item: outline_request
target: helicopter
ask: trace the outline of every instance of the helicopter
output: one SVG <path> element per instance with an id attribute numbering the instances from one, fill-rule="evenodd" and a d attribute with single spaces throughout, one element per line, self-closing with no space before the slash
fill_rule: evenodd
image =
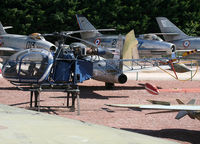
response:
<path id="1" fill-rule="evenodd" d="M 67 104 L 71 94 L 72 98 L 72 108 L 74 109 L 75 98 L 79 99 L 79 92 L 78 83 L 81 83 L 91 78 L 101 81 L 105 82 L 106 86 L 109 88 L 114 86 L 114 83 L 126 83 L 127 79 L 128 79 L 123 70 L 123 65 L 129 66 L 132 62 L 138 64 L 140 61 L 144 64 L 148 63 L 153 66 L 153 65 L 162 63 L 166 63 L 172 59 L 170 58 L 158 58 L 142 59 L 138 59 L 137 52 L 132 50 L 137 49 L 137 41 L 134 34 L 133 30 L 126 35 L 125 44 L 122 43 L 123 39 L 119 36 L 119 41 L 118 46 L 120 50 L 119 53 L 121 54 L 113 54 L 113 52 L 95 45 L 95 44 L 70 35 L 77 32 L 56 32 L 49 34 L 42 34 L 45 36 L 54 36 L 58 37 L 58 47 L 57 51 L 53 51 L 45 49 L 32 48 L 20 51 L 11 56 L 8 60 L 3 66 L 2 71 L 2 76 L 13 84 L 20 88 L 22 90 L 30 91 L 30 105 L 32 108 L 32 99 L 34 93 L 35 99 L 35 108 L 40 106 L 39 100 L 40 92 L 44 90 L 57 90 L 67 92 L 68 97 Z M 65 42 L 67 37 L 82 41 L 69 44 L 71 45 L 66 45 Z M 114 55 L 114 59 L 108 59 L 102 58 L 107 52 Z M 91 46 L 89 48 L 85 43 L 89 44 Z M 144 66 L 139 69 L 145 68 Z"/>

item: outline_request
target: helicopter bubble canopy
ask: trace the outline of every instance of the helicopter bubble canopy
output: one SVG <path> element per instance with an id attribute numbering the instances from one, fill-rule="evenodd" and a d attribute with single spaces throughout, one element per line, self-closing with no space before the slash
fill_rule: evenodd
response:
<path id="1" fill-rule="evenodd" d="M 53 64 L 53 58 L 52 54 L 48 51 L 43 49 L 28 49 L 16 53 L 9 58 L 9 59 L 3 67 L 2 72 L 3 77 L 12 82 L 19 83 L 39 83 L 44 81 L 47 80 L 49 74 L 52 66 Z"/>

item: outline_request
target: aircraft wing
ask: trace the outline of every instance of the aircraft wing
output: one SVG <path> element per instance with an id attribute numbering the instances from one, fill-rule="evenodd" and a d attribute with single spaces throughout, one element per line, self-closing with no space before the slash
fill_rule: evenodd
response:
<path id="1" fill-rule="evenodd" d="M 21 49 L 18 49 L 10 47 L 0 47 L 0 58 L 2 58 L 4 62 L 9 56 L 10 56 L 19 51 Z"/>
<path id="2" fill-rule="evenodd" d="M 0 51 L 14 51 L 12 52 L 17 51 L 16 48 L 6 47 L 0 47 Z"/>
<path id="3" fill-rule="evenodd" d="M 107 104 L 105 105 L 113 107 L 126 108 L 133 108 L 142 110 L 146 109 L 144 110 L 167 110 L 182 111 L 198 111 L 200 110 L 200 106 L 190 105 L 142 105 L 126 104 Z"/>
<path id="4" fill-rule="evenodd" d="M 65 118 L 33 111 L 22 109 L 15 107 L 8 106 L 0 104 L 0 143 L 6 143 L 19 144 L 23 143 L 46 144 L 44 143 L 53 144 L 64 144 L 68 143 L 75 144 L 73 143 L 80 144 L 114 144 L 118 143 L 129 144 L 133 144 L 160 143 L 165 144 L 176 143 L 170 141 L 152 137 L 132 132 L 117 129 L 88 123 L 70 119 Z"/>

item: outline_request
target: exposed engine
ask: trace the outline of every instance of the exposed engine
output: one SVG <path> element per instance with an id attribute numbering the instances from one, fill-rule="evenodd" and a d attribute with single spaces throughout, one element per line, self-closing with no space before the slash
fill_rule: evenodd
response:
<path id="1" fill-rule="evenodd" d="M 118 73 L 116 74 L 110 73 L 106 73 L 96 69 L 93 71 L 93 79 L 101 81 L 108 83 L 118 83 L 123 84 L 127 82 L 127 76 L 125 74 L 121 73 L 122 74 Z"/>

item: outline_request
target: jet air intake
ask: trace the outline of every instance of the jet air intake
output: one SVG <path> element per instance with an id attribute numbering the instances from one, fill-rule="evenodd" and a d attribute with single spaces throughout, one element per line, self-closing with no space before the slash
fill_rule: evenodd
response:
<path id="1" fill-rule="evenodd" d="M 127 82 L 127 76 L 124 74 L 120 74 L 118 77 L 118 82 L 121 84 L 123 84 Z"/>
<path id="2" fill-rule="evenodd" d="M 51 52 L 56 52 L 57 50 L 58 49 L 54 46 L 51 46 L 50 49 Z"/>
<path id="3" fill-rule="evenodd" d="M 176 47 L 173 43 L 171 46 L 172 53 L 173 52 L 177 51 L 176 50 Z"/>

